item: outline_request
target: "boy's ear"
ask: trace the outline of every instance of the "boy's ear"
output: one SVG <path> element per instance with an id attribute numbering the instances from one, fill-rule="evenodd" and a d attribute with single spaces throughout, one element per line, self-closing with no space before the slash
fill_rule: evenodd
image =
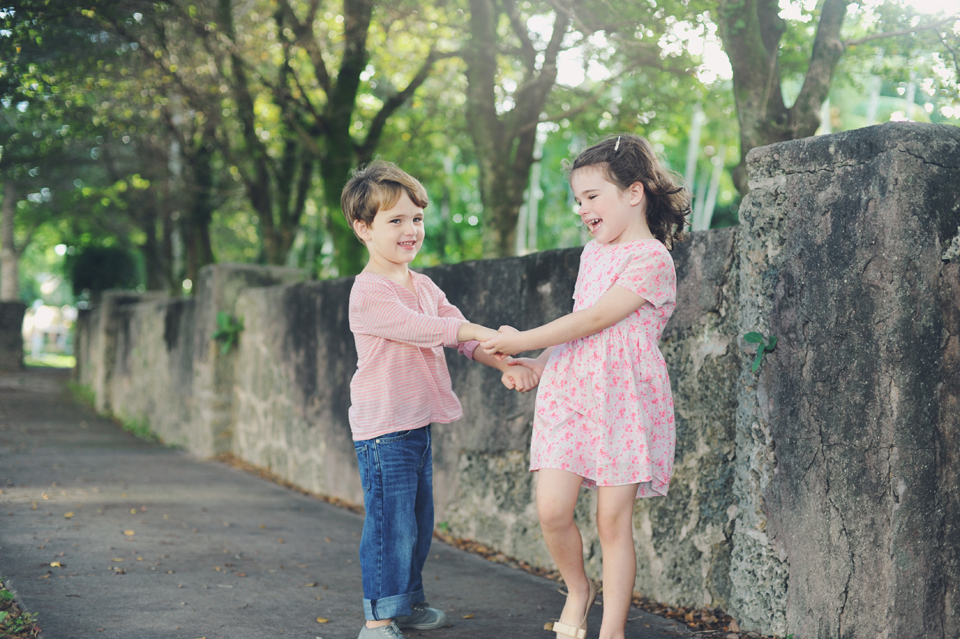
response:
<path id="1" fill-rule="evenodd" d="M 369 238 L 371 230 L 368 225 L 361 220 L 353 220 L 353 228 L 358 237 L 365 242 L 370 239 Z"/>

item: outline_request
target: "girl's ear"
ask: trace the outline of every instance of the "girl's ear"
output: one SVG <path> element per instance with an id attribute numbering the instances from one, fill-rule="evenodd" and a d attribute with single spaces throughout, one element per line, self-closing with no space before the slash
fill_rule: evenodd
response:
<path id="1" fill-rule="evenodd" d="M 627 192 L 630 205 L 635 206 L 641 203 L 645 195 L 645 191 L 643 183 L 638 181 L 630 185 Z"/>

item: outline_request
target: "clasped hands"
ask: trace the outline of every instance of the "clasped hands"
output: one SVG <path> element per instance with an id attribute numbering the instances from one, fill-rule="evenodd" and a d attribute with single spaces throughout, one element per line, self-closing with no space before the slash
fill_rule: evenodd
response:
<path id="1" fill-rule="evenodd" d="M 510 326 L 501 326 L 496 334 L 486 340 L 480 342 L 480 346 L 486 354 L 495 357 L 499 362 L 509 358 L 507 365 L 515 368 L 509 371 L 505 372 L 502 380 L 505 386 L 523 392 L 533 390 L 539 382 L 543 368 L 537 361 L 526 358 L 515 358 L 509 357 L 515 354 L 527 350 L 521 342 L 521 333 L 516 329 Z"/>

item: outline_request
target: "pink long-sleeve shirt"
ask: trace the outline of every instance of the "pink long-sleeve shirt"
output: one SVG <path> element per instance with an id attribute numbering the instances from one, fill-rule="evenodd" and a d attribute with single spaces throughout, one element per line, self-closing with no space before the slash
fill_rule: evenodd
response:
<path id="1" fill-rule="evenodd" d="M 354 335 L 358 354 L 358 368 L 351 381 L 351 403 L 349 418 L 353 440 L 367 440 L 387 433 L 418 428 L 431 423 L 449 423 L 462 417 L 462 406 L 453 391 L 442 347 L 457 347 L 460 353 L 472 359 L 477 341 L 458 343 L 457 334 L 461 324 L 466 320 L 457 307 L 449 303 L 441 289 L 426 275 L 411 272 L 416 293 L 389 279 L 375 274 L 363 273 L 356 276 L 349 299 L 349 325 Z"/>

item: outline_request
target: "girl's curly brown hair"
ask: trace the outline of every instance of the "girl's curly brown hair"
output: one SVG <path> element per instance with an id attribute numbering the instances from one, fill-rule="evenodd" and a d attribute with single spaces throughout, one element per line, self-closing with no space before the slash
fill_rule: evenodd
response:
<path id="1" fill-rule="evenodd" d="M 611 136 L 580 153 L 568 168 L 568 173 L 591 166 L 602 166 L 610 182 L 614 184 L 622 191 L 639 181 L 643 186 L 647 200 L 646 213 L 647 224 L 652 234 L 670 250 L 675 243 L 687 239 L 684 228 L 689 225 L 687 218 L 691 211 L 691 195 L 678 175 L 664 166 L 649 142 L 641 136 L 630 134 L 621 134 Z"/>

